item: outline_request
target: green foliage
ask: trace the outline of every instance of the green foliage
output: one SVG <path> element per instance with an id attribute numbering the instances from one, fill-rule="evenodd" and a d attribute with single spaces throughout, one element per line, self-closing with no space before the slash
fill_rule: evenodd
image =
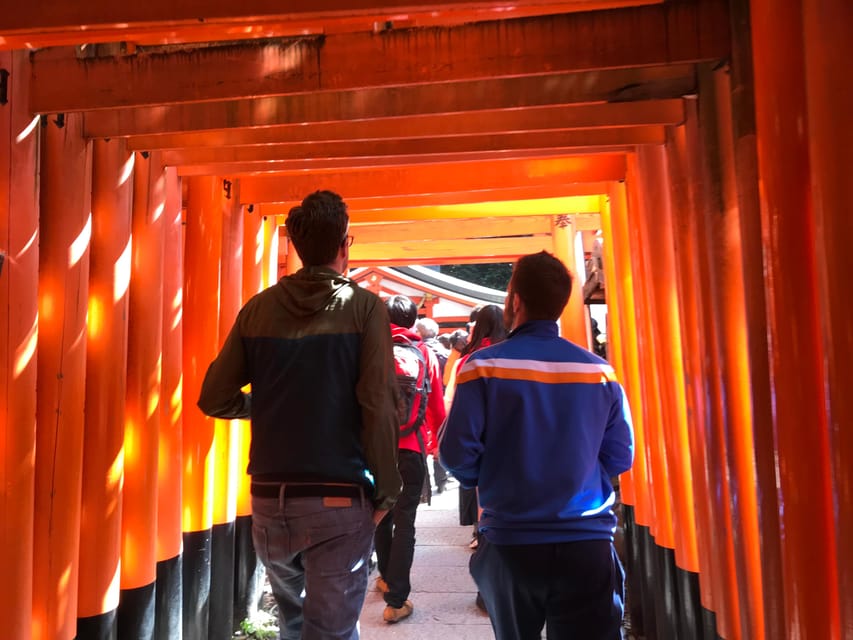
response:
<path id="1" fill-rule="evenodd" d="M 279 632 L 276 620 L 270 616 L 267 620 L 255 619 L 256 620 L 245 619 L 239 624 L 243 635 L 241 636 L 250 640 L 276 640 L 279 636 Z"/>
<path id="2" fill-rule="evenodd" d="M 482 286 L 491 288 L 502 292 L 506 291 L 512 272 L 512 263 L 490 263 L 483 264 L 442 265 L 441 269 L 442 273 Z"/>

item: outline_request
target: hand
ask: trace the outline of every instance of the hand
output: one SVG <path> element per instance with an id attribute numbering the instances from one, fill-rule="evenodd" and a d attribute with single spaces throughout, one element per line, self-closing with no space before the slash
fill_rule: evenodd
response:
<path id="1" fill-rule="evenodd" d="M 373 520 L 375 525 L 377 526 L 389 511 L 386 509 L 375 509 L 373 513 Z"/>

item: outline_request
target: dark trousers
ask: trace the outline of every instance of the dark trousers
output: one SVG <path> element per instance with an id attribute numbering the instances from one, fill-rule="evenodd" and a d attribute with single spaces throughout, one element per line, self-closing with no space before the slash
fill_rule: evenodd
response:
<path id="1" fill-rule="evenodd" d="M 410 571 L 414 555 L 416 511 L 420 501 L 427 471 L 424 457 L 419 453 L 401 448 L 398 453 L 398 468 L 403 481 L 402 491 L 394 508 L 387 514 L 376 528 L 375 541 L 379 573 L 388 585 L 389 591 L 384 596 L 386 603 L 396 608 L 401 607 L 411 592 Z"/>
<path id="2" fill-rule="evenodd" d="M 433 458 L 433 476 L 438 493 L 444 492 L 447 482 L 447 472 L 440 461 L 437 454 Z"/>
<path id="3" fill-rule="evenodd" d="M 538 640 L 545 624 L 548 640 L 621 640 L 624 572 L 611 542 L 604 540 L 528 545 L 493 545 L 481 536 L 480 544 L 470 560 L 470 571 L 484 600 L 497 640 Z"/>

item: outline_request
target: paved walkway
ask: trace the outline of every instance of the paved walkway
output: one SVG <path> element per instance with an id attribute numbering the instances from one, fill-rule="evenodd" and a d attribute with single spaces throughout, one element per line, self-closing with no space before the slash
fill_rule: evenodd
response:
<path id="1" fill-rule="evenodd" d="M 360 620 L 361 640 L 490 640 L 494 638 L 488 617 L 475 606 L 476 587 L 468 572 L 468 563 L 471 553 L 468 547 L 471 537 L 472 527 L 458 526 L 458 493 L 455 488 L 433 497 L 432 504 L 419 506 L 416 522 L 416 549 L 411 575 L 412 591 L 410 598 L 414 606 L 413 616 L 395 624 L 387 624 L 381 619 L 385 603 L 374 585 L 377 572 L 371 574 L 368 592 Z"/>

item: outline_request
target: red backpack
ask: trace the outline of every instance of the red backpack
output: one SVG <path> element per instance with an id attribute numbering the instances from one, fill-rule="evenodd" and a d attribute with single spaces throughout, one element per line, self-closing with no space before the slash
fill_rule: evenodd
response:
<path id="1" fill-rule="evenodd" d="M 417 345 L 405 336 L 399 335 L 393 337 L 393 352 L 398 392 L 397 397 L 397 420 L 401 430 L 401 438 L 416 432 L 420 443 L 422 439 L 420 427 L 424 424 L 430 386 L 426 358 Z M 422 441 L 421 448 L 425 449 Z"/>

